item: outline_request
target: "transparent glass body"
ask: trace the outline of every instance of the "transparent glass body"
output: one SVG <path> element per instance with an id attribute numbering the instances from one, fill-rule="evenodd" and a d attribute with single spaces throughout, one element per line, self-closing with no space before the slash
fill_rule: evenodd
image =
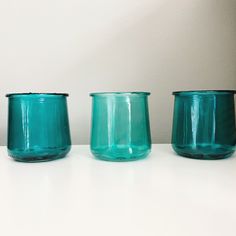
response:
<path id="1" fill-rule="evenodd" d="M 11 157 L 18 161 L 27 162 L 35 162 L 52 160 L 64 157 L 70 150 L 71 144 L 67 106 L 67 102 L 66 100 L 67 94 L 53 94 L 47 93 L 43 94 L 33 93 L 27 93 L 23 94 L 10 94 L 6 95 L 9 99 L 8 130 L 8 152 Z"/>
<path id="2" fill-rule="evenodd" d="M 91 150 L 94 156 L 102 160 L 115 161 L 128 161 L 140 159 L 145 157 L 150 153 L 151 147 L 151 140 L 149 120 L 148 102 L 147 98 L 150 93 L 142 92 L 134 92 L 120 93 L 95 93 L 91 94 L 93 99 L 92 104 L 92 118 L 91 141 Z"/>
<path id="3" fill-rule="evenodd" d="M 175 98 L 172 135 L 172 145 L 177 154 L 191 158 L 204 159 L 219 159 L 231 156 L 235 152 L 236 138 L 235 113 L 234 97 L 235 91 L 225 90 L 204 90 L 202 91 L 186 91 L 174 92 Z"/>

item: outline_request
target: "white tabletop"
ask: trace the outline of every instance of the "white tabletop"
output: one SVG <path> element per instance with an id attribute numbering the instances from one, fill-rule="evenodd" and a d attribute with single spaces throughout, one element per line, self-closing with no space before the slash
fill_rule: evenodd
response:
<path id="1" fill-rule="evenodd" d="M 228 159 L 215 161 L 205 161 L 183 158 L 174 154 L 169 145 L 153 145 L 152 154 L 146 159 L 138 161 L 118 163 L 95 160 L 90 154 L 88 146 L 73 146 L 71 153 L 67 158 L 55 161 L 42 163 L 22 163 L 16 162 L 7 157 L 5 146 L 0 148 L 0 236 L 62 236 L 151 236 L 236 236 L 236 158 L 232 157 Z"/>

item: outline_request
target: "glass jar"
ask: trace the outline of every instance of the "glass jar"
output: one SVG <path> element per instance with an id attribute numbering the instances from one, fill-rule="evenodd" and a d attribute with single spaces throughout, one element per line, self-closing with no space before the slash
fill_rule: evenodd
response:
<path id="1" fill-rule="evenodd" d="M 67 99 L 68 94 L 44 93 L 22 93 L 18 94 L 10 94 L 6 95 L 9 100 L 8 132 L 8 152 L 11 157 L 18 161 L 27 162 L 35 162 L 52 160 L 64 157 L 69 152 L 71 147 L 71 143 L 69 125 L 67 106 Z"/>
<path id="2" fill-rule="evenodd" d="M 173 120 L 172 141 L 172 145 L 177 154 L 187 157 L 201 159 L 222 159 L 230 156 L 235 152 L 236 138 L 235 113 L 234 97 L 235 91 L 227 90 L 201 90 L 199 91 L 186 91 L 172 92 L 175 96 L 175 100 Z"/>
<path id="3" fill-rule="evenodd" d="M 94 156 L 102 160 L 115 161 L 128 161 L 140 159 L 145 157 L 150 153 L 151 147 L 151 140 L 149 120 L 148 102 L 147 98 L 150 93 L 146 92 L 109 92 L 105 93 L 92 93 L 91 95 L 93 99 L 92 104 L 92 119 L 91 142 L 91 150 Z"/>

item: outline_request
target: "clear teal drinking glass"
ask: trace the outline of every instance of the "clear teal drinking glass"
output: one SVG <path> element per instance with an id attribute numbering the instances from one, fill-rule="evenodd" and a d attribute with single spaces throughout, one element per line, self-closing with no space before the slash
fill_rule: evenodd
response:
<path id="1" fill-rule="evenodd" d="M 14 160 L 25 162 L 36 162 L 53 160 L 64 157 L 69 152 L 71 147 L 71 143 L 67 105 L 67 98 L 68 94 L 44 93 L 23 93 L 19 94 L 11 94 L 5 95 L 9 98 L 8 131 L 8 153 Z"/>
<path id="2" fill-rule="evenodd" d="M 186 91 L 172 92 L 175 96 L 175 100 L 173 120 L 172 141 L 172 146 L 176 153 L 182 156 L 199 159 L 222 159 L 230 156 L 235 152 L 236 138 L 235 111 L 234 96 L 236 91 L 226 90 L 201 90 L 199 91 Z"/>
<path id="3" fill-rule="evenodd" d="M 89 94 L 93 97 L 92 104 L 92 118 L 91 141 L 91 151 L 96 158 L 109 161 L 128 161 L 141 159 L 147 156 L 151 150 L 151 140 L 149 120 L 148 101 L 148 96 L 151 93 L 145 92 L 108 92 L 106 93 L 95 93 Z"/>

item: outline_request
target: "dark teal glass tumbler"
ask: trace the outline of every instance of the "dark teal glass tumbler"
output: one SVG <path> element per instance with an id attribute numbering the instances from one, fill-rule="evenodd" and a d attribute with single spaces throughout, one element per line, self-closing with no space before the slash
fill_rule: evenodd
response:
<path id="1" fill-rule="evenodd" d="M 8 131 L 8 152 L 11 157 L 18 161 L 27 162 L 36 162 L 53 160 L 64 157 L 70 150 L 71 144 L 67 106 L 67 99 L 68 94 L 42 93 L 24 93 L 20 94 L 10 94 L 6 95 L 9 99 Z"/>
<path id="2" fill-rule="evenodd" d="M 141 159 L 145 157 L 150 153 L 151 147 L 151 140 L 149 120 L 148 103 L 147 97 L 151 93 L 143 92 L 110 92 L 106 93 L 94 93 L 90 95 L 93 97 L 92 106 L 92 119 L 91 142 L 91 150 L 94 156 L 100 159 L 110 161 L 128 161 Z"/>
<path id="3" fill-rule="evenodd" d="M 172 137 L 172 145 L 177 154 L 187 157 L 199 159 L 205 159 L 209 160 L 214 159 L 222 159 L 230 156 L 235 152 L 236 138 L 235 113 L 234 97 L 235 91 L 227 90 L 203 90 L 199 91 L 186 91 L 174 92 L 175 98 Z"/>

